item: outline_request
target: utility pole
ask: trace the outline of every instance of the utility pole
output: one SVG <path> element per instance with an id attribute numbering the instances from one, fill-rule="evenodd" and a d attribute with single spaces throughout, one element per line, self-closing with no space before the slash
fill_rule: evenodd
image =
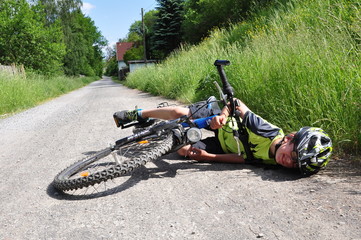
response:
<path id="1" fill-rule="evenodd" d="M 142 26 L 143 40 L 144 54 L 144 58 L 145 64 L 147 60 L 146 55 L 146 37 L 144 23 L 143 8 L 141 8 L 142 22 Z"/>

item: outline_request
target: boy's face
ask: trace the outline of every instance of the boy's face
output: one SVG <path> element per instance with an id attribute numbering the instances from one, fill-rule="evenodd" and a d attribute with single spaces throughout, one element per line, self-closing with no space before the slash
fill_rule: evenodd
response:
<path id="1" fill-rule="evenodd" d="M 279 148 L 276 153 L 275 159 L 277 163 L 285 167 L 290 168 L 297 168 L 297 158 L 295 152 L 293 151 L 294 147 L 294 143 L 290 140 L 292 140 L 292 137 L 290 136 L 286 136 L 283 142 Z"/>

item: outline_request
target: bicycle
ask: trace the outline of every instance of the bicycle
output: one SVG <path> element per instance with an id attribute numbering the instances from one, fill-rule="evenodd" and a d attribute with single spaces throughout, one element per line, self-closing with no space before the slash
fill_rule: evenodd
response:
<path id="1" fill-rule="evenodd" d="M 144 123 L 140 123 L 136 121 L 130 123 L 122 126 L 122 128 L 135 127 L 132 135 L 117 140 L 113 146 L 108 147 L 74 163 L 57 174 L 53 181 L 53 186 L 60 191 L 69 191 L 89 187 L 127 174 L 144 165 L 148 162 L 153 161 L 168 153 L 175 151 L 183 146 L 199 141 L 202 137 L 201 129 L 209 126 L 210 121 L 215 115 L 209 117 L 191 120 L 190 117 L 184 116 L 176 120 L 160 121 L 156 121 L 152 119 Z M 235 109 L 236 103 L 233 98 L 233 89 L 228 81 L 223 67 L 231 63 L 227 60 L 216 60 L 214 64 L 217 68 L 223 87 L 222 89 L 216 81 L 214 82 L 220 94 L 220 98 L 224 105 L 229 107 L 230 116 L 239 118 L 239 114 Z M 235 138 L 239 137 L 238 132 L 234 130 Z"/>

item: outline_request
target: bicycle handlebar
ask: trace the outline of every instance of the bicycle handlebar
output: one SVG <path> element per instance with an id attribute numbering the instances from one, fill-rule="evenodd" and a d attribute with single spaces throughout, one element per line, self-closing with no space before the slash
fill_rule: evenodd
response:
<path id="1" fill-rule="evenodd" d="M 228 102 L 229 100 L 230 106 L 230 115 L 233 116 L 235 115 L 235 105 L 233 97 L 234 95 L 234 91 L 232 87 L 228 81 L 224 70 L 223 66 L 227 66 L 230 65 L 230 61 L 226 60 L 216 60 L 214 63 L 214 64 L 217 68 L 218 72 L 222 82 L 223 88 L 223 92 L 227 97 Z"/>
<path id="2" fill-rule="evenodd" d="M 226 60 L 216 60 L 214 64 L 216 66 L 222 81 L 223 89 L 223 94 L 227 94 L 227 99 L 229 103 L 228 110 L 229 108 L 229 116 L 233 117 L 237 120 L 238 129 L 233 128 L 233 135 L 236 140 L 237 144 L 238 152 L 239 157 L 241 155 L 240 144 L 241 142 L 244 146 L 248 146 L 247 142 L 248 136 L 246 131 L 244 128 L 240 128 L 241 122 L 240 117 L 240 113 L 236 108 L 237 103 L 234 99 L 233 97 L 234 93 L 232 87 L 228 81 L 224 70 L 223 67 L 224 66 L 230 65 L 230 61 Z M 253 155 L 249 147 L 245 147 L 247 158 L 253 159 Z"/>
<path id="3" fill-rule="evenodd" d="M 214 64 L 216 66 L 221 79 L 223 87 L 223 90 L 224 94 L 227 94 L 228 98 L 233 98 L 234 93 L 233 90 L 232 86 L 229 83 L 226 76 L 225 72 L 223 68 L 223 66 L 227 66 L 230 65 L 230 61 L 226 60 L 216 60 Z"/>

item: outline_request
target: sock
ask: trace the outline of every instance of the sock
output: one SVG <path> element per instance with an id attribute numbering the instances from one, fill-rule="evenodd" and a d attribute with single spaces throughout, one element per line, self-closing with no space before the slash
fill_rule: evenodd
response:
<path id="1" fill-rule="evenodd" d="M 142 113 L 142 109 L 137 109 L 137 115 L 138 121 L 141 120 L 143 120 Z"/>

